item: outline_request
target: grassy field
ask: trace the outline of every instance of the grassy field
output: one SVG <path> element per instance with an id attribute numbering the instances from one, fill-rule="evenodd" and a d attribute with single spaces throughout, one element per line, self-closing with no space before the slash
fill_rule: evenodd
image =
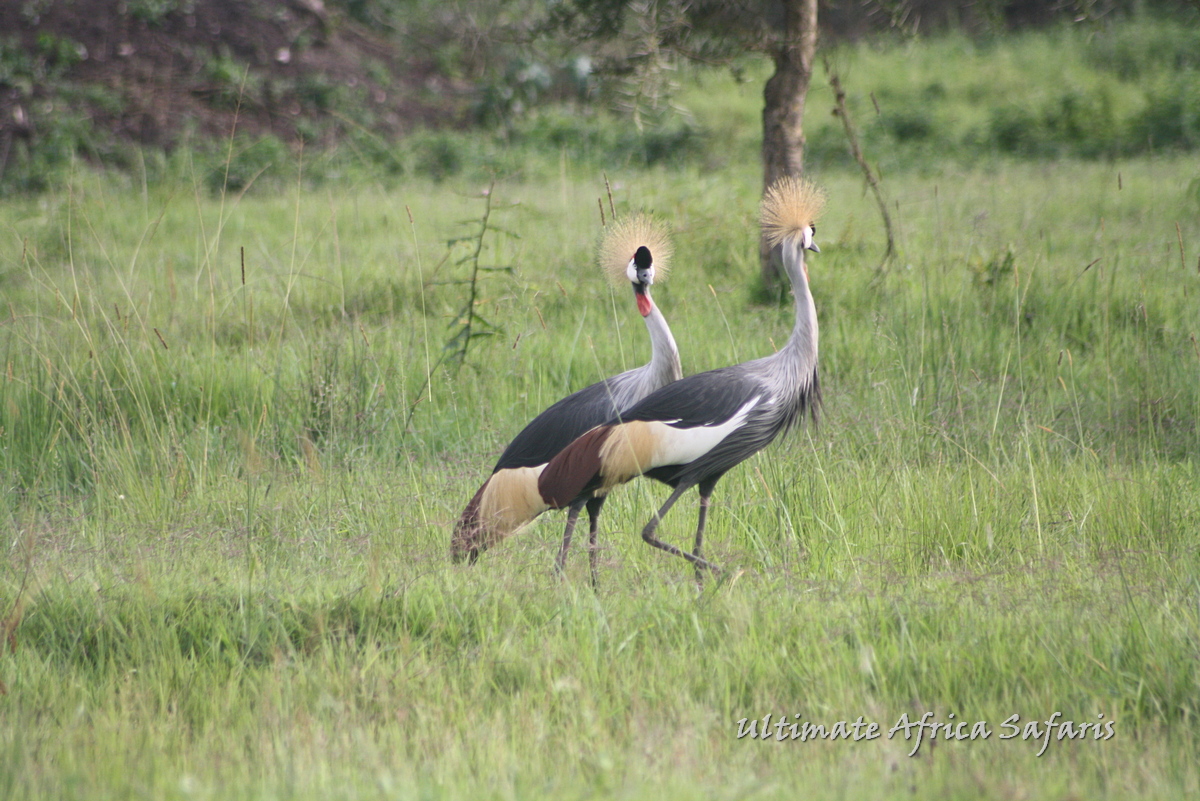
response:
<path id="1" fill-rule="evenodd" d="M 1200 200 L 1195 156 L 1154 155 L 1102 162 L 982 160 L 972 165 L 933 162 L 885 177 L 901 256 L 882 270 L 879 216 L 856 173 L 833 163 L 815 175 L 831 196 L 809 271 L 821 321 L 823 417 L 731 472 L 716 489 L 707 550 L 730 574 L 697 593 L 689 567 L 641 544 L 637 533 L 666 488 L 635 481 L 605 506 L 600 592 L 590 591 L 583 551 L 573 553 L 565 583 L 550 572 L 563 517 L 551 514 L 471 567 L 448 563 L 449 527 L 506 442 L 534 414 L 569 391 L 646 360 L 647 339 L 627 292 L 611 292 L 591 263 L 602 177 L 554 156 L 494 186 L 480 264 L 515 268 L 482 274 L 477 307 L 495 335 L 474 339 L 460 369 L 442 358 L 467 293 L 468 256 L 485 207 L 486 178 L 321 187 L 212 197 L 203 179 L 156 187 L 78 173 L 66 190 L 1 206 L 0 453 L 5 556 L 0 574 L 0 796 L 7 798 L 793 798 L 1176 798 L 1200 792 L 1200 315 Z M 690 373 L 770 353 L 789 333 L 791 303 L 763 304 L 755 281 L 757 163 L 609 171 L 618 210 L 647 209 L 672 222 L 677 250 L 672 281 L 655 290 Z M 759 741 L 737 733 L 766 714 L 796 724 L 877 723 L 873 739 Z M 907 739 L 897 723 L 966 721 L 961 739 Z M 694 502 L 684 502 L 663 524 L 664 539 L 686 543 L 694 523 Z"/>

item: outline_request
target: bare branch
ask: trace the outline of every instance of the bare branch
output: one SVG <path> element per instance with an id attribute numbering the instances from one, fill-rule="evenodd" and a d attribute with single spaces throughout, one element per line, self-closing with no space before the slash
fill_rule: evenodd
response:
<path id="1" fill-rule="evenodd" d="M 885 253 L 877 269 L 878 273 L 883 274 L 894 255 L 895 249 L 893 227 L 878 177 L 865 158 L 858 140 L 858 136 L 846 104 L 846 93 L 842 87 L 838 73 L 831 64 L 828 56 L 823 55 L 822 60 L 830 85 L 834 92 L 837 116 L 841 119 L 852 156 L 859 165 L 876 200 L 884 223 L 887 241 Z"/>

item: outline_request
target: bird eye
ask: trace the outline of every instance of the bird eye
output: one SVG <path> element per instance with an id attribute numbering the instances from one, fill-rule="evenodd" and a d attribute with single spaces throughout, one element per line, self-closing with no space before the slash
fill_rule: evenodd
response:
<path id="1" fill-rule="evenodd" d="M 817 230 L 815 224 L 810 224 L 811 233 L 815 238 L 816 230 Z"/>

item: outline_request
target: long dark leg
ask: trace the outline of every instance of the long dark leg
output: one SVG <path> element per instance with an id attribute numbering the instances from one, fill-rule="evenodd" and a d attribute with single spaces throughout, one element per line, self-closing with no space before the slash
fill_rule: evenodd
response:
<path id="1" fill-rule="evenodd" d="M 703 537 L 711 495 L 720 476 L 704 480 L 698 483 L 699 503 L 698 523 L 695 535 L 695 542 L 692 554 L 699 559 L 702 558 L 702 551 Z M 703 585 L 703 571 L 699 565 L 694 563 L 696 575 L 697 585 Z"/>
<path id="2" fill-rule="evenodd" d="M 587 501 L 586 506 L 589 517 L 589 560 L 591 572 L 591 578 L 593 590 L 598 590 L 598 578 L 597 571 L 598 549 L 597 538 L 599 514 L 607 496 L 598 496 Z"/>
<path id="3" fill-rule="evenodd" d="M 579 501 L 569 506 L 568 516 L 561 546 L 560 551 L 556 559 L 556 569 L 560 576 L 565 575 L 565 566 L 567 555 L 571 542 L 574 529 L 579 515 L 585 504 L 585 501 Z"/>
<path id="4" fill-rule="evenodd" d="M 643 530 L 642 537 L 645 542 L 669 553 L 684 558 L 690 562 L 698 569 L 717 570 L 716 566 L 691 553 L 685 552 L 674 546 L 655 538 L 655 532 L 662 518 L 684 492 L 690 488 L 692 484 L 680 484 L 647 524 Z"/>

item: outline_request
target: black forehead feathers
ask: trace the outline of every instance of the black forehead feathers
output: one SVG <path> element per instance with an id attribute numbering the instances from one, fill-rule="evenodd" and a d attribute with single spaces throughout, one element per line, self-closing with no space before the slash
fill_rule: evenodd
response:
<path id="1" fill-rule="evenodd" d="M 651 253 L 649 249 L 643 245 L 638 247 L 633 259 L 635 266 L 639 269 L 646 269 L 650 267 L 653 261 Z"/>

